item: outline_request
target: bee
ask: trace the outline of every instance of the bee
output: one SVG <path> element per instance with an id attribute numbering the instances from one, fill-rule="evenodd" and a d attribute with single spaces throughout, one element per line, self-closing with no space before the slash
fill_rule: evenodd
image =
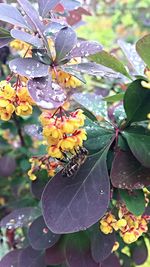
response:
<path id="1" fill-rule="evenodd" d="M 70 160 L 64 168 L 62 172 L 63 176 L 70 177 L 71 177 L 76 174 L 76 173 L 80 168 L 82 164 L 86 161 L 88 154 L 88 150 L 86 148 L 82 147 L 80 147 L 76 152 L 76 153 Z"/>

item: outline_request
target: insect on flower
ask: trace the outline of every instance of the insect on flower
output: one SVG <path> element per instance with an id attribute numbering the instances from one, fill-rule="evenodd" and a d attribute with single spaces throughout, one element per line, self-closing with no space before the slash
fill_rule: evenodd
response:
<path id="1" fill-rule="evenodd" d="M 76 152 L 76 154 L 71 158 L 69 162 L 64 168 L 62 172 L 63 176 L 70 177 L 71 177 L 77 173 L 81 166 L 82 165 L 83 165 L 87 158 L 88 154 L 88 150 L 86 148 L 82 147 L 80 147 Z"/>

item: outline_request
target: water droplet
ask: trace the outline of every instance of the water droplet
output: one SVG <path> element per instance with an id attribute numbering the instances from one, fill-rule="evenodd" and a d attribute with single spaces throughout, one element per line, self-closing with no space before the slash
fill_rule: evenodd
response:
<path id="1" fill-rule="evenodd" d="M 43 228 L 43 233 L 46 234 L 48 233 L 49 229 L 47 228 Z"/>

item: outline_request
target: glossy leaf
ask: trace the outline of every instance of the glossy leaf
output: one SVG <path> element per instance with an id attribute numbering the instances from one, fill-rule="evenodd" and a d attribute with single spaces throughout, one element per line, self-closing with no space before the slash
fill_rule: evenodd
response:
<path id="1" fill-rule="evenodd" d="M 125 55 L 133 68 L 136 73 L 135 74 L 143 75 L 144 73 L 145 65 L 143 61 L 139 56 L 137 52 L 136 53 L 135 45 L 133 45 L 122 40 L 119 40 L 118 43 L 122 50 Z"/>
<path id="2" fill-rule="evenodd" d="M 123 132 L 123 136 L 125 137 L 132 152 L 137 159 L 142 165 L 148 168 L 149 166 L 150 168 L 150 134 L 149 130 L 146 129 L 141 127 L 130 127 L 129 129 Z"/>
<path id="3" fill-rule="evenodd" d="M 90 56 L 90 59 L 95 62 L 111 69 L 122 74 L 128 78 L 131 79 L 131 78 L 125 67 L 121 61 L 120 61 L 115 57 L 107 52 L 103 50 L 102 52 L 101 50 L 101 52 L 94 55 Z"/>
<path id="4" fill-rule="evenodd" d="M 127 124 L 128 124 L 132 123 L 130 122 L 143 121 L 147 119 L 147 115 L 149 112 L 150 94 L 150 90 L 148 90 L 142 87 L 141 82 L 142 80 L 138 79 L 140 80 L 136 80 L 130 84 L 126 92 L 125 91 L 124 102 L 124 106 L 127 116 Z"/>
<path id="5" fill-rule="evenodd" d="M 57 35 L 55 41 L 56 57 L 56 61 L 58 62 L 65 58 L 73 48 L 76 43 L 77 39 L 77 37 L 75 32 L 72 28 L 68 27 L 64 27 L 66 28 L 61 29 Z"/>
<path id="6" fill-rule="evenodd" d="M 77 232 L 83 230 L 97 222 L 99 218 L 103 216 L 108 207 L 109 201 L 109 180 L 106 162 L 107 153 L 109 148 L 107 147 L 101 155 L 99 154 L 89 157 L 83 165 L 82 165 L 77 173 L 68 179 L 68 177 L 64 177 L 60 171 L 47 185 L 43 193 L 42 200 L 42 206 L 44 218 L 45 221 L 50 230 L 55 233 L 64 233 Z"/>
<path id="7" fill-rule="evenodd" d="M 5 155 L 1 157 L 0 160 L 0 176 L 5 177 L 11 176 L 13 174 L 17 167 L 16 162 L 16 160 L 8 155 Z"/>
<path id="8" fill-rule="evenodd" d="M 76 57 L 86 57 L 93 54 L 97 54 L 96 53 L 101 51 L 103 47 L 98 42 L 94 41 L 78 41 L 76 45 L 72 50 L 69 55 L 69 57 L 73 58 Z"/>
<path id="9" fill-rule="evenodd" d="M 74 94 L 73 95 L 73 99 L 77 102 L 83 106 L 91 112 L 96 116 L 103 117 L 107 117 L 107 104 L 103 101 L 101 96 L 93 93 L 76 93 Z"/>
<path id="10" fill-rule="evenodd" d="M 143 37 L 139 40 L 138 41 L 136 44 L 136 49 L 138 53 L 143 60 L 149 68 L 150 66 L 150 56 L 149 52 L 150 46 L 150 34 L 147 35 Z"/>
<path id="11" fill-rule="evenodd" d="M 47 55 L 47 50 L 45 49 L 38 49 L 34 48 L 33 50 L 32 48 L 32 58 L 44 64 L 49 65 L 52 63 L 52 62 L 48 54 Z"/>
<path id="12" fill-rule="evenodd" d="M 62 90 L 58 84 L 51 83 L 51 80 L 49 76 L 45 77 L 39 78 L 37 78 L 29 80 L 28 85 L 27 84 L 29 92 L 32 98 L 36 103 L 39 106 L 46 109 L 52 109 L 57 108 L 63 104 L 66 99 L 66 97 L 63 90 Z"/>
<path id="13" fill-rule="evenodd" d="M 100 231 L 97 226 L 97 228 L 91 235 L 91 250 L 92 256 L 95 262 L 100 263 L 102 262 L 110 255 L 115 242 L 115 236 L 114 234 L 110 234 L 106 235 L 101 232 Z"/>
<path id="14" fill-rule="evenodd" d="M 117 267 L 121 267 L 119 260 L 119 258 L 114 254 L 112 254 L 106 259 L 105 260 L 102 264 L 101 263 L 99 267 L 110 267 L 114 266 Z"/>
<path id="15" fill-rule="evenodd" d="M 47 249 L 45 253 L 45 260 L 48 265 L 56 265 L 64 263 L 66 259 L 65 252 L 65 246 L 63 240 L 64 239 L 60 239 L 53 247 Z"/>
<path id="16" fill-rule="evenodd" d="M 36 47 L 41 47 L 43 44 L 42 40 L 36 36 L 34 36 L 26 32 L 20 30 L 14 29 L 12 29 L 11 32 L 11 36 L 14 38 L 30 44 Z"/>
<path id="17" fill-rule="evenodd" d="M 46 267 L 45 259 L 44 256 L 43 251 L 40 251 L 32 249 L 32 247 L 28 247 L 24 249 L 21 253 L 19 259 L 19 266 L 24 267 L 39 267 L 43 266 L 41 267 Z"/>
<path id="18" fill-rule="evenodd" d="M 82 63 L 74 65 L 69 65 L 69 67 L 75 70 L 84 74 L 85 73 L 91 75 L 103 77 L 114 78 L 119 78 L 120 76 L 120 75 L 109 68 L 106 67 L 99 64 L 97 64 L 93 62 L 88 62 L 86 63 Z"/>
<path id="19" fill-rule="evenodd" d="M 41 33 L 43 29 L 43 27 L 42 23 L 39 18 L 39 16 L 37 12 L 31 3 L 27 0 L 17 0 L 20 5 L 24 11 L 31 21 L 34 26 L 34 27 L 33 31 L 35 29 L 39 32 Z"/>
<path id="20" fill-rule="evenodd" d="M 48 71 L 49 67 L 48 66 L 41 63 L 31 58 L 16 58 L 18 59 L 14 59 L 9 62 L 9 66 L 10 68 L 13 72 L 26 77 L 31 77 L 31 78 L 47 76 L 48 75 Z"/>
<path id="21" fill-rule="evenodd" d="M 51 247 L 56 244 L 60 237 L 60 235 L 57 235 L 51 232 L 47 227 L 42 216 L 40 216 L 32 223 L 29 229 L 28 236 L 30 244 L 31 245 L 33 249 L 38 250 L 46 249 L 50 247 Z"/>
<path id="22" fill-rule="evenodd" d="M 150 169 L 143 167 L 136 159 L 130 151 L 118 151 L 113 161 L 110 177 L 112 182 L 113 186 L 119 188 L 132 190 L 137 189 L 141 189 L 146 186 L 150 186 Z"/>
<path id="23" fill-rule="evenodd" d="M 92 257 L 89 246 L 89 241 L 84 232 L 80 232 L 82 233 L 71 234 L 66 243 L 66 259 L 69 266 L 74 267 L 80 266 L 81 267 L 98 267 L 98 265 L 92 258 Z"/>
<path id="24" fill-rule="evenodd" d="M 4 228 L 13 229 L 17 229 L 15 228 L 26 226 L 36 218 L 40 215 L 39 209 L 37 208 L 31 207 L 28 207 L 24 208 L 20 208 L 13 211 L 2 219 L 0 222 L 0 226 Z"/>
<path id="25" fill-rule="evenodd" d="M 43 17 L 45 17 L 49 11 L 53 9 L 61 0 L 38 0 L 39 10 L 40 15 Z"/>
<path id="26" fill-rule="evenodd" d="M 146 245 L 144 239 L 143 239 L 139 241 L 136 246 L 133 247 L 132 250 L 131 256 L 137 267 L 138 264 L 139 265 L 144 264 L 145 262 L 148 258 L 148 250 Z"/>
<path id="27" fill-rule="evenodd" d="M 90 119 L 86 119 L 84 127 L 87 133 L 87 139 L 85 142 L 85 146 L 91 154 L 99 151 L 105 147 L 111 140 L 113 136 L 113 132 L 112 131 L 99 126 L 96 122 L 91 121 Z"/>
<path id="28" fill-rule="evenodd" d="M 145 209 L 145 198 L 143 190 L 138 190 L 130 191 L 124 190 L 120 190 L 120 195 L 122 199 L 125 203 L 129 211 L 133 213 L 134 215 L 139 216 L 143 214 Z"/>
<path id="29" fill-rule="evenodd" d="M 2 3 L 0 5 L 0 20 L 7 22 L 16 26 L 22 27 L 24 28 L 28 28 L 28 27 L 23 17 L 19 11 L 18 10 L 18 9 L 11 5 Z"/>
<path id="30" fill-rule="evenodd" d="M 0 267 L 11 267 L 11 266 L 15 267 L 19 267 L 19 258 L 22 251 L 21 249 L 16 249 L 11 251 L 3 257 L 0 262 Z"/>

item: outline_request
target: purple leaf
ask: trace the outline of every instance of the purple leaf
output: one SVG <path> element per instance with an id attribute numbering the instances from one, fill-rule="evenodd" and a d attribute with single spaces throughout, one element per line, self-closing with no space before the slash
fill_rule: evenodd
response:
<path id="1" fill-rule="evenodd" d="M 61 3 L 66 10 L 73 10 L 81 5 L 82 4 L 78 1 L 74 0 L 61 0 Z"/>
<path id="2" fill-rule="evenodd" d="M 60 235 L 57 235 L 51 232 L 47 227 L 42 216 L 41 216 L 35 220 L 31 225 L 29 229 L 28 236 L 30 244 L 31 245 L 33 249 L 38 250 L 46 249 L 50 247 L 51 247 L 56 244 L 60 237 Z"/>
<path id="3" fill-rule="evenodd" d="M 143 239 L 139 241 L 141 242 L 140 243 L 133 247 L 132 251 L 132 255 L 131 256 L 137 267 L 137 265 L 141 265 L 145 263 L 144 262 L 147 260 L 148 256 L 148 250 L 146 245 Z"/>
<path id="4" fill-rule="evenodd" d="M 49 180 L 49 178 L 47 174 L 46 175 L 43 169 L 42 173 L 41 175 L 41 171 L 37 173 L 37 179 L 31 183 L 31 191 L 34 196 L 38 199 L 40 200 L 43 192 L 46 185 Z"/>
<path id="5" fill-rule="evenodd" d="M 97 267 L 99 266 L 96 262 L 95 263 L 93 258 L 92 260 L 92 256 L 90 250 L 89 243 L 87 237 L 83 232 L 80 233 L 74 234 L 69 237 L 66 243 L 66 259 L 69 266 L 74 267 L 80 266 L 81 267 Z"/>
<path id="6" fill-rule="evenodd" d="M 45 26 L 45 31 L 44 31 L 46 35 L 49 35 L 49 33 L 54 34 L 61 30 L 63 28 L 67 26 L 67 23 L 61 20 L 57 19 L 58 20 L 54 19 L 51 19 L 51 22 Z"/>
<path id="7" fill-rule="evenodd" d="M 52 109 L 57 108 L 63 104 L 66 99 L 66 97 L 63 90 L 62 90 L 58 84 L 51 83 L 51 79 L 48 77 L 41 77 L 43 78 L 38 78 L 29 80 L 28 85 L 28 89 L 31 96 L 38 106 L 39 106 L 46 109 Z"/>
<path id="8" fill-rule="evenodd" d="M 53 247 L 47 249 L 45 255 L 45 259 L 47 264 L 50 265 L 58 265 L 64 263 L 66 259 L 64 248 L 64 246 L 61 238 L 59 242 L 58 240 L 58 244 L 57 242 Z"/>
<path id="9" fill-rule="evenodd" d="M 46 267 L 45 259 L 44 256 L 43 251 L 40 251 L 32 249 L 32 247 L 28 247 L 26 248 L 21 252 L 19 260 L 19 266 L 22 267 Z"/>
<path id="10" fill-rule="evenodd" d="M 26 32 L 20 31 L 22 30 L 12 29 L 11 32 L 11 36 L 16 39 L 26 42 L 34 46 L 39 48 L 43 46 L 43 43 L 41 39 L 36 36 L 34 36 Z"/>
<path id="11" fill-rule="evenodd" d="M 101 51 L 102 51 L 103 46 L 98 43 L 99 42 L 93 41 L 78 41 L 76 45 L 72 50 L 69 55 L 69 57 L 73 58 L 76 57 L 84 57 L 95 54 Z"/>
<path id="12" fill-rule="evenodd" d="M 0 176 L 7 177 L 12 175 L 16 169 L 17 165 L 16 167 L 16 160 L 13 158 L 7 155 L 5 155 L 1 157 L 0 160 Z"/>
<path id="13" fill-rule="evenodd" d="M 40 15 L 43 17 L 45 17 L 49 11 L 56 7 L 56 5 L 62 0 L 38 0 L 39 10 Z"/>
<path id="14" fill-rule="evenodd" d="M 75 32 L 72 28 L 68 27 L 64 27 L 66 28 L 61 29 L 57 35 L 56 38 L 55 42 L 56 56 L 56 61 L 58 62 L 65 58 L 68 54 L 73 48 L 76 43 L 77 39 L 76 33 Z"/>
<path id="15" fill-rule="evenodd" d="M 83 165 L 82 165 L 77 173 L 68 179 L 68 177 L 64 177 L 61 172 L 57 173 L 51 181 L 47 185 L 43 193 L 42 200 L 43 213 L 45 221 L 47 225 L 52 232 L 59 233 L 65 233 L 76 232 L 84 230 L 92 225 L 97 222 L 99 218 L 103 216 L 108 207 L 110 190 L 109 180 L 106 162 L 107 153 L 109 148 L 107 147 L 102 155 L 98 154 L 94 156 L 89 157 Z"/>
<path id="16" fill-rule="evenodd" d="M 7 44 L 13 40 L 13 38 L 0 38 L 0 48 L 1 48 L 7 45 Z"/>
<path id="17" fill-rule="evenodd" d="M 136 159 L 130 151 L 127 152 L 119 150 L 116 154 L 115 158 L 114 158 L 110 175 L 113 186 L 119 188 L 132 190 L 135 189 L 141 189 L 146 186 L 150 186 L 150 169 L 143 167 Z"/>
<path id="18" fill-rule="evenodd" d="M 39 16 L 37 12 L 32 5 L 28 0 L 17 0 L 20 5 L 33 24 L 34 25 L 34 29 L 35 27 L 39 33 L 40 32 L 41 33 L 43 29 L 43 26 L 41 21 L 40 20 Z"/>
<path id="19" fill-rule="evenodd" d="M 108 68 L 99 64 L 93 63 L 94 62 L 90 62 L 86 63 L 82 63 L 74 65 L 70 65 L 68 66 L 74 70 L 91 75 L 104 77 L 113 78 L 120 78 L 120 74 L 119 74 Z"/>
<path id="20" fill-rule="evenodd" d="M 105 262 L 104 260 L 102 264 L 101 263 L 99 267 L 113 267 L 111 266 L 116 267 L 121 267 L 119 260 L 119 259 L 115 254 L 111 254 L 106 260 L 105 258 Z"/>
<path id="21" fill-rule="evenodd" d="M 106 235 L 99 231 L 101 230 L 97 229 L 91 235 L 91 250 L 92 256 L 95 261 L 95 262 L 99 263 L 104 261 L 111 253 L 113 246 L 115 242 L 115 236 L 114 234 L 110 234 Z"/>
<path id="22" fill-rule="evenodd" d="M 26 77 L 31 77 L 31 78 L 47 76 L 48 74 L 48 72 L 49 66 L 41 63 L 31 58 L 16 58 L 18 59 L 14 59 L 9 62 L 9 66 L 11 70 L 13 72 Z"/>
<path id="23" fill-rule="evenodd" d="M 20 208 L 13 211 L 8 215 L 3 218 L 0 222 L 0 226 L 4 228 L 13 229 L 15 229 L 19 227 L 28 226 L 29 222 L 31 222 L 40 215 L 38 209 L 33 207 L 27 207 L 25 208 Z"/>
<path id="24" fill-rule="evenodd" d="M 0 262 L 0 267 L 11 267 L 11 266 L 15 267 L 19 267 L 19 258 L 22 251 L 22 249 L 17 249 L 15 250 L 14 250 L 10 252 L 3 257 Z"/>
<path id="25" fill-rule="evenodd" d="M 9 4 L 5 4 L 3 3 L 1 4 L 0 5 L 0 20 L 7 22 L 16 26 L 22 27 L 24 28 L 28 28 L 28 27 L 23 17 L 19 11 L 18 10 L 18 9 Z"/>

